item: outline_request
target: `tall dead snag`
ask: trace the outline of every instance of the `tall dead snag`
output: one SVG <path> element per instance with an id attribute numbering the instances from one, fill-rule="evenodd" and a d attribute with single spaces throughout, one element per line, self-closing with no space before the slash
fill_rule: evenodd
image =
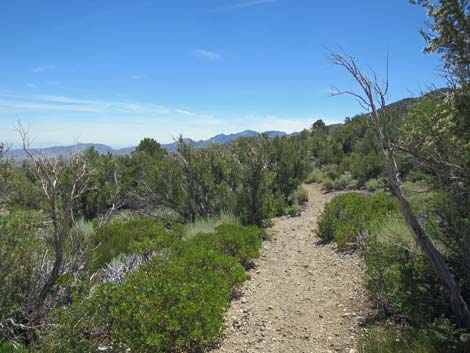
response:
<path id="1" fill-rule="evenodd" d="M 35 175 L 41 185 L 48 204 L 47 212 L 52 222 L 52 242 L 54 250 L 54 258 L 51 271 L 46 274 L 45 282 L 42 286 L 36 299 L 34 312 L 41 309 L 52 290 L 62 272 L 64 263 L 64 253 L 65 243 L 70 233 L 74 220 L 74 210 L 80 197 L 91 188 L 91 184 L 90 180 L 91 172 L 86 160 L 81 153 L 76 152 L 67 160 L 46 155 L 39 156 L 32 153 L 29 147 L 29 140 L 28 131 L 19 123 L 18 131 L 22 140 L 22 148 L 31 161 Z"/>
<path id="2" fill-rule="evenodd" d="M 394 146 L 389 135 L 390 122 L 386 108 L 386 98 L 388 90 L 388 77 L 383 83 L 379 83 L 375 74 L 370 78 L 361 71 L 354 58 L 346 54 L 331 53 L 330 58 L 332 63 L 346 69 L 360 87 L 360 92 L 336 90 L 333 95 L 347 94 L 355 97 L 361 106 L 369 111 L 369 117 L 375 131 L 381 153 L 384 159 L 388 182 L 392 193 L 399 203 L 401 212 L 413 234 L 416 242 L 425 254 L 431 263 L 433 268 L 441 283 L 447 289 L 452 310 L 462 324 L 470 329 L 470 312 L 467 304 L 461 295 L 461 291 L 454 279 L 447 265 L 443 256 L 435 246 L 413 212 L 409 203 L 404 196 L 400 186 L 400 176 L 395 157 Z"/>

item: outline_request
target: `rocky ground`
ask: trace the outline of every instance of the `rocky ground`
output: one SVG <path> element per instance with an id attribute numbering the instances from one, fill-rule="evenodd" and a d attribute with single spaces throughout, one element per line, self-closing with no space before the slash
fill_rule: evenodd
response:
<path id="1" fill-rule="evenodd" d="M 227 326 L 226 337 L 212 353 L 259 352 L 293 353 L 298 352 L 354 352 L 355 341 L 362 329 L 361 324 L 369 312 L 366 296 L 362 284 L 363 265 L 359 255 L 336 252 L 335 245 L 321 245 L 315 233 L 318 218 L 327 202 L 333 197 L 335 193 L 323 194 L 318 184 L 305 185 L 309 195 L 309 202 L 300 217 L 283 217 L 274 219 L 274 226 L 267 231 L 271 239 L 264 242 L 260 258 L 256 260 L 256 266 L 249 273 L 251 279 L 245 283 L 241 290 L 241 297 L 233 301 L 226 317 Z"/>

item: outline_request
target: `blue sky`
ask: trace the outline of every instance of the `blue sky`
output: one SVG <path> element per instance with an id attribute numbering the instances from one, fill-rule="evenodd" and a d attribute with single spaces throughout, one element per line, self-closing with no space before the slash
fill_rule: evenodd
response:
<path id="1" fill-rule="evenodd" d="M 388 50 L 390 57 L 390 101 L 416 94 L 432 84 L 443 85 L 436 69 L 439 63 L 438 57 L 421 53 L 424 43 L 418 31 L 426 19 L 423 9 L 409 4 L 407 0 L 339 0 L 335 1 L 289 0 L 89 0 L 75 1 L 43 0 L 17 0 L 0 2 L 0 141 L 18 142 L 14 126 L 18 119 L 29 126 L 35 145 L 42 146 L 80 142 L 101 142 L 117 147 L 135 145 L 143 137 L 153 137 L 162 143 L 170 142 L 180 134 L 197 139 L 248 129 L 298 131 L 320 118 L 331 124 L 361 111 L 356 102 L 348 97 L 329 97 L 330 87 L 353 88 L 353 83 L 345 73 L 328 62 L 326 47 L 335 50 L 342 48 L 379 73 L 383 73 Z"/>

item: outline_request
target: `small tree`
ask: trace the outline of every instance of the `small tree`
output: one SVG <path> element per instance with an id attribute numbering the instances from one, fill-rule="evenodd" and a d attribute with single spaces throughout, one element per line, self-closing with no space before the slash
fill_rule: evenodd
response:
<path id="1" fill-rule="evenodd" d="M 329 58 L 333 64 L 343 67 L 354 79 L 360 88 L 360 92 L 336 90 L 333 95 L 347 94 L 355 97 L 364 109 L 369 111 L 369 118 L 373 126 L 379 144 L 379 148 L 384 160 L 387 178 L 392 195 L 398 200 L 402 214 L 413 234 L 416 242 L 426 255 L 441 283 L 447 289 L 452 310 L 463 325 L 470 328 L 470 312 L 467 304 L 461 295 L 461 291 L 448 267 L 442 254 L 435 246 L 426 232 L 420 224 L 401 188 L 399 171 L 396 161 L 395 147 L 389 132 L 389 128 L 392 123 L 386 108 L 386 98 L 388 91 L 388 78 L 382 83 L 378 82 L 375 74 L 370 78 L 360 70 L 354 58 L 344 53 L 340 54 L 332 53 Z"/>

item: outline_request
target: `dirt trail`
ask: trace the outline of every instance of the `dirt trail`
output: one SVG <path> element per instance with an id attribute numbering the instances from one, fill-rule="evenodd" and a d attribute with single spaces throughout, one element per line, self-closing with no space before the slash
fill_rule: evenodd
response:
<path id="1" fill-rule="evenodd" d="M 316 352 L 354 352 L 355 341 L 360 329 L 359 325 L 368 313 L 367 302 L 362 284 L 362 262 L 357 254 L 341 254 L 335 251 L 334 245 L 319 245 L 315 232 L 318 218 L 326 202 L 332 198 L 334 194 L 323 194 L 318 184 L 305 185 L 309 195 L 309 204 L 299 217 L 283 217 L 274 219 L 274 226 L 268 230 L 271 239 L 264 242 L 260 258 L 256 260 L 256 267 L 250 271 L 251 280 L 247 281 L 242 288 L 242 296 L 232 302 L 226 317 L 227 327 L 226 336 L 219 348 L 211 352 L 227 353 L 246 352 L 274 352 L 279 353 Z"/>

